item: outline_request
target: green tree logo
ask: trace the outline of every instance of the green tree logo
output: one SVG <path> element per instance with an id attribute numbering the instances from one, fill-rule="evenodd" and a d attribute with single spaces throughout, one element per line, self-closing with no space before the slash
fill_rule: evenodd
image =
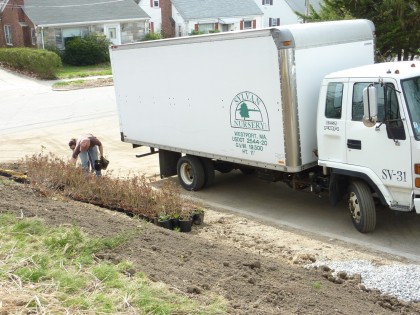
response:
<path id="1" fill-rule="evenodd" d="M 230 123 L 232 128 L 250 129 L 255 130 L 270 131 L 268 113 L 264 103 L 261 98 L 257 95 L 249 91 L 244 91 L 239 93 L 232 99 L 230 107 Z"/>
<path id="2" fill-rule="evenodd" d="M 249 118 L 249 110 L 247 105 L 245 104 L 247 103 L 242 103 L 239 110 L 240 114 L 241 117 L 245 120 L 247 118 Z"/>
<path id="3" fill-rule="evenodd" d="M 257 109 L 249 109 L 247 104 L 244 101 L 242 104 L 241 102 L 240 108 L 238 110 L 241 117 L 245 120 L 248 118 L 250 118 L 250 112 L 261 112 Z"/>

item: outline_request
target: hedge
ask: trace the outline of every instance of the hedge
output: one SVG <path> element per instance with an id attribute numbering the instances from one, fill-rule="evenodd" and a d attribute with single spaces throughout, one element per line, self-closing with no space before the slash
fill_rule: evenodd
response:
<path id="1" fill-rule="evenodd" d="M 97 64 L 107 62 L 109 61 L 109 48 L 108 48 L 111 43 L 105 36 L 94 34 L 90 34 L 82 38 L 80 37 L 75 37 L 71 39 L 66 43 L 63 58 L 63 62 L 67 64 L 78 66 L 94 65 Z"/>
<path id="2" fill-rule="evenodd" d="M 4 64 L 12 68 L 19 70 L 28 71 L 43 79 L 55 79 L 57 71 L 62 64 L 59 56 L 55 53 L 50 51 L 30 48 L 0 48 L 0 63 Z"/>
<path id="3" fill-rule="evenodd" d="M 157 40 L 162 39 L 162 35 L 159 33 L 158 33 L 151 32 L 146 34 L 143 40 L 145 41 L 152 40 Z"/>

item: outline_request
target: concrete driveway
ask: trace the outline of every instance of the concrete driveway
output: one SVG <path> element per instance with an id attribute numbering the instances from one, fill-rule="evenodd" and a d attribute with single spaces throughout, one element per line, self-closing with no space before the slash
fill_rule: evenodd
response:
<path id="1" fill-rule="evenodd" d="M 221 209 L 235 212 L 250 217 L 256 218 L 274 226 L 286 226 L 309 232 L 316 238 L 320 236 L 325 239 L 349 242 L 362 247 L 405 257 L 420 262 L 420 249 L 419 245 L 420 233 L 420 215 L 413 213 L 405 213 L 392 211 L 383 207 L 377 207 L 377 225 L 374 233 L 361 234 L 353 227 L 345 200 L 333 208 L 329 203 L 327 196 L 320 197 L 312 193 L 293 190 L 283 183 L 279 182 L 273 183 L 260 180 L 254 176 L 245 175 L 238 171 L 227 174 L 217 174 L 214 185 L 202 191 L 186 193 L 191 197 L 204 202 L 216 209 Z"/>
<path id="2" fill-rule="evenodd" d="M 52 91 L 51 86 L 52 82 L 34 80 L 0 69 L 0 162 L 17 160 L 28 155 L 50 152 L 60 157 L 67 158 L 71 152 L 67 146 L 69 139 L 83 133 L 90 132 L 98 136 L 103 142 L 106 156 L 111 160 L 109 170 L 117 175 L 144 174 L 153 179 L 158 179 L 158 156 L 154 155 L 138 159 L 134 155 L 148 152 L 148 148 L 132 149 L 130 145 L 120 142 L 119 126 L 113 86 L 70 91 Z M 372 234 L 360 234 L 353 227 L 344 203 L 336 207 L 331 207 L 326 199 L 307 193 L 294 191 L 280 183 L 270 183 L 236 172 L 226 174 L 217 174 L 214 186 L 200 192 L 184 193 L 191 197 L 200 200 L 213 207 L 254 217 L 278 226 L 284 225 L 306 231 L 316 236 L 345 241 L 365 247 L 403 256 L 420 262 L 420 214 L 392 212 L 383 208 L 378 211 L 377 229 Z M 173 178 L 167 180 L 177 181 Z"/>

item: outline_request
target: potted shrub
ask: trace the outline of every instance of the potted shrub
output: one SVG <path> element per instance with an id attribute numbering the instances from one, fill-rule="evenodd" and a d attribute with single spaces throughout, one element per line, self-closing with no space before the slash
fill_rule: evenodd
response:
<path id="1" fill-rule="evenodd" d="M 179 227 L 179 223 L 180 217 L 179 210 L 178 212 L 176 208 L 175 211 L 174 211 L 169 215 L 172 226 L 172 229 L 178 228 Z"/>
<path id="2" fill-rule="evenodd" d="M 192 227 L 193 221 L 193 216 L 191 210 L 191 208 L 187 206 L 184 206 L 181 211 L 178 223 L 181 232 L 190 232 Z"/>
<path id="3" fill-rule="evenodd" d="M 203 224 L 204 220 L 204 209 L 200 207 L 196 207 L 196 208 L 193 212 L 193 221 L 195 225 L 199 225 Z"/>
<path id="4" fill-rule="evenodd" d="M 193 220 L 190 216 L 189 218 L 183 219 L 185 218 L 181 218 L 178 222 L 179 227 L 181 232 L 190 232 L 192 228 Z"/>
<path id="5" fill-rule="evenodd" d="M 160 226 L 168 229 L 172 229 L 172 223 L 169 215 L 165 213 L 160 213 L 158 217 L 158 226 Z"/>

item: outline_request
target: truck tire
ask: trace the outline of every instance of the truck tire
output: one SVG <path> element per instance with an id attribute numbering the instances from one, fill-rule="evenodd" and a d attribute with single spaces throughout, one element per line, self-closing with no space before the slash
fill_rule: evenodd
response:
<path id="1" fill-rule="evenodd" d="M 232 163 L 228 162 L 220 161 L 216 161 L 214 164 L 215 169 L 220 172 L 223 173 L 228 173 L 234 169 L 234 165 Z"/>
<path id="2" fill-rule="evenodd" d="M 249 167 L 243 166 L 245 167 L 239 167 L 239 169 L 243 174 L 247 175 L 251 175 L 255 173 L 255 168 Z"/>
<path id="3" fill-rule="evenodd" d="M 188 156 L 181 157 L 178 161 L 177 166 L 177 170 L 179 181 L 182 187 L 187 190 L 191 191 L 195 191 L 199 190 L 203 187 L 205 180 L 205 174 L 202 162 L 200 160 L 198 157 L 192 156 L 186 155 Z"/>
<path id="4" fill-rule="evenodd" d="M 370 232 L 374 230 L 376 225 L 376 211 L 374 202 L 371 191 L 368 185 L 361 181 L 352 181 L 349 186 L 349 197 L 348 201 L 350 214 L 353 224 L 358 231 L 362 233 L 366 233 Z"/>
<path id="5" fill-rule="evenodd" d="M 201 158 L 201 161 L 203 166 L 205 177 L 205 179 L 203 187 L 208 187 L 212 185 L 214 181 L 215 177 L 215 170 L 214 163 L 211 159 L 207 158 Z"/>
<path id="6" fill-rule="evenodd" d="M 329 186 L 328 191 L 329 189 L 329 201 L 332 206 L 334 206 L 338 204 L 345 196 L 348 189 L 348 182 L 347 177 L 338 174 L 332 173 L 330 177 Z"/>

